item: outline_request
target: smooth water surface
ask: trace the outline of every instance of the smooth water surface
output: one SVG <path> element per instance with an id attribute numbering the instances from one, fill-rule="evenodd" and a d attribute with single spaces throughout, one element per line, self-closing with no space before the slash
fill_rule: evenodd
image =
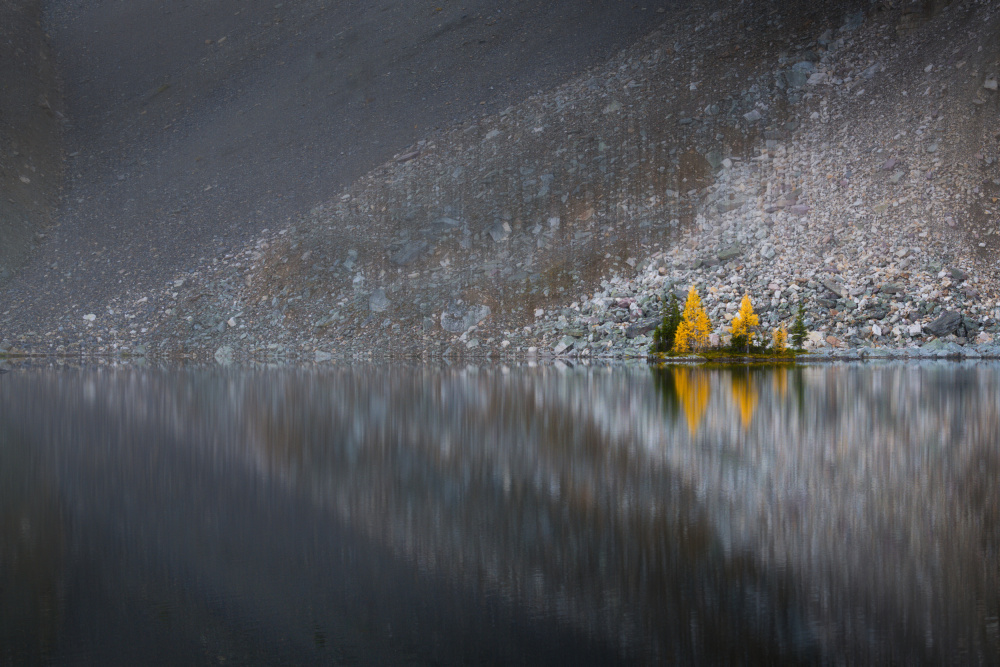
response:
<path id="1" fill-rule="evenodd" d="M 760 369 L 536 367 L 365 367 L 321 369 L 115 368 L 14 370 L 0 377 L 0 664 L 505 664 L 937 662 L 967 664 L 1000 662 L 1000 365 L 941 363 L 918 365 L 846 365 Z"/>

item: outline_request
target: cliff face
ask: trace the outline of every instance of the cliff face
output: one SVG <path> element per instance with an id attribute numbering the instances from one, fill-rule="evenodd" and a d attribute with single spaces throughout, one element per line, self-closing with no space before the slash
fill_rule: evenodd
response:
<path id="1" fill-rule="evenodd" d="M 57 201 L 61 178 L 61 96 L 47 38 L 41 24 L 41 2 L 37 0 L 0 0 L 0 138 L 0 284 L 4 283 L 24 261 L 34 241 L 41 241 L 51 216 L 51 208 Z"/>

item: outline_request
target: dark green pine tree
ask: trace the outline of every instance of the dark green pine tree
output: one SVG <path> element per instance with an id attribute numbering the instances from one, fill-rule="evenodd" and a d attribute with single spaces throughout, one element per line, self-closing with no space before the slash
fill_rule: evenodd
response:
<path id="1" fill-rule="evenodd" d="M 681 321 L 682 317 L 678 301 L 675 294 L 671 294 L 670 299 L 663 318 L 661 324 L 657 326 L 653 333 L 652 353 L 668 352 L 673 348 L 677 329 Z"/>
<path id="2" fill-rule="evenodd" d="M 801 350 L 803 346 L 808 333 L 804 322 L 805 316 L 804 301 L 800 300 L 796 317 L 790 332 L 792 341 L 795 348 Z"/>

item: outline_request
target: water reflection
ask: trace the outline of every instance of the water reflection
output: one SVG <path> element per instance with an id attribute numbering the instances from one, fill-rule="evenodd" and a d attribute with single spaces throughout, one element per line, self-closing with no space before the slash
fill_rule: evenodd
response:
<path id="1" fill-rule="evenodd" d="M 1000 519 L 996 481 L 1000 468 L 1000 365 L 931 364 L 768 368 L 359 368 L 324 370 L 108 369 L 14 372 L 0 378 L 0 662 L 99 662 L 506 663 L 933 661 L 990 662 L 1000 656 Z"/>

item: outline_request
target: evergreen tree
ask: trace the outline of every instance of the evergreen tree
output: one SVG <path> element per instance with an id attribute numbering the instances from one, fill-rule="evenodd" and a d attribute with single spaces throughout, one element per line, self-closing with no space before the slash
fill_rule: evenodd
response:
<path id="1" fill-rule="evenodd" d="M 748 352 L 751 343 L 755 327 L 759 326 L 759 317 L 754 311 L 750 299 L 749 294 L 745 294 L 741 302 L 737 315 L 733 318 L 731 326 L 731 350 Z"/>
<path id="2" fill-rule="evenodd" d="M 674 347 L 674 352 L 683 353 L 692 350 L 699 350 L 707 347 L 711 328 L 711 323 L 706 312 L 702 306 L 697 290 L 692 286 L 688 294 L 681 320 L 676 331 Z"/>
<path id="3" fill-rule="evenodd" d="M 663 318 L 661 324 L 657 326 L 653 333 L 652 353 L 662 353 L 670 351 L 674 346 L 677 329 L 682 319 L 678 301 L 675 295 L 671 294 L 670 299 Z"/>
<path id="4" fill-rule="evenodd" d="M 805 316 L 804 302 L 800 300 L 796 317 L 790 332 L 792 341 L 795 348 L 801 350 L 803 346 L 808 333 L 804 322 Z"/>

